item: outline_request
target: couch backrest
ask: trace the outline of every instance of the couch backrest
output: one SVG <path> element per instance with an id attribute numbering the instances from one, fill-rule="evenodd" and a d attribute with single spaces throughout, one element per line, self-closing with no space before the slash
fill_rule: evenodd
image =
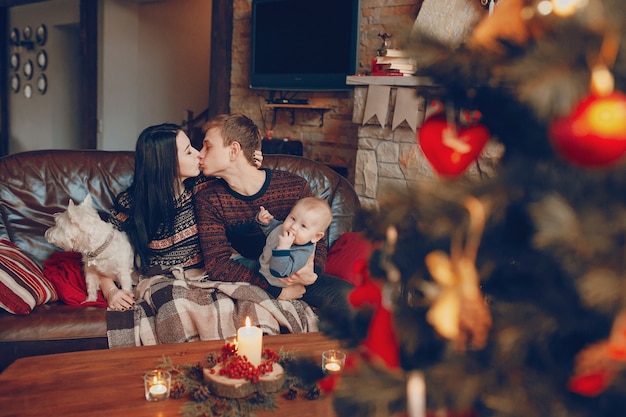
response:
<path id="1" fill-rule="evenodd" d="M 34 260 L 42 264 L 52 252 L 59 249 L 45 240 L 44 233 L 54 222 L 53 214 L 66 210 L 70 198 L 79 204 L 89 192 L 92 196 L 94 205 L 105 219 L 115 196 L 129 186 L 132 180 L 134 161 L 134 153 L 129 151 L 63 150 L 45 150 L 19 153 L 0 158 L 0 237 L 7 237 L 32 256 Z"/>
<path id="2" fill-rule="evenodd" d="M 92 196 L 94 205 L 105 219 L 116 195 L 128 187 L 133 179 L 134 153 L 129 151 L 71 150 L 48 150 L 18 153 L 0 158 L 0 238 L 7 237 L 32 256 L 34 260 L 41 264 L 55 251 L 59 249 L 47 242 L 44 237 L 44 231 L 54 224 L 53 214 L 66 210 L 70 198 L 79 204 L 89 192 Z M 270 168 L 291 171 L 307 179 L 315 195 L 327 200 L 331 206 L 334 216 L 327 238 L 330 247 L 342 233 L 352 230 L 355 213 L 359 207 L 358 197 L 349 182 L 327 166 L 305 158 L 283 155 L 265 155 L 263 165 Z"/>
<path id="3" fill-rule="evenodd" d="M 331 207 L 333 218 L 326 237 L 329 249 L 333 244 L 343 233 L 353 230 L 355 217 L 360 208 L 358 196 L 348 180 L 324 164 L 303 157 L 286 155 L 264 155 L 263 166 L 272 169 L 285 170 L 299 175 L 308 181 L 314 196 L 325 199 Z"/>

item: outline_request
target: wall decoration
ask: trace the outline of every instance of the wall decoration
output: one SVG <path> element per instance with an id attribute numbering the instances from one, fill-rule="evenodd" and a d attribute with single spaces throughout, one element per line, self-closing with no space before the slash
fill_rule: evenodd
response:
<path id="1" fill-rule="evenodd" d="M 40 94 L 45 94 L 45 93 L 47 89 L 47 77 L 43 74 L 42 74 L 38 77 L 37 82 L 37 89 Z"/>
<path id="2" fill-rule="evenodd" d="M 28 59 L 24 64 L 23 71 L 23 73 L 26 79 L 29 80 L 32 78 L 33 74 L 33 65 L 32 60 Z"/>
<path id="3" fill-rule="evenodd" d="M 25 41 L 27 41 L 31 40 L 32 34 L 32 29 L 30 26 L 26 26 L 24 29 L 23 33 L 23 37 Z"/>
<path id="4" fill-rule="evenodd" d="M 19 69 L 20 61 L 20 57 L 18 53 L 12 53 L 10 57 L 9 63 L 12 70 L 16 71 Z"/>
<path id="5" fill-rule="evenodd" d="M 38 46 L 42 46 L 46 43 L 47 39 L 47 28 L 45 24 L 41 24 L 36 30 L 36 39 Z"/>
<path id="6" fill-rule="evenodd" d="M 45 50 L 41 50 L 37 53 L 37 57 L 36 59 L 37 65 L 41 70 L 45 70 L 47 66 L 47 54 Z"/>
<path id="7" fill-rule="evenodd" d="M 24 87 L 24 96 L 27 98 L 31 98 L 32 94 L 32 87 L 30 84 L 26 84 Z"/>
<path id="8" fill-rule="evenodd" d="M 17 28 L 13 28 L 11 31 L 10 36 L 11 43 L 15 45 L 19 44 L 20 38 L 20 32 Z"/>
<path id="9" fill-rule="evenodd" d="M 11 78 L 10 84 L 11 90 L 15 93 L 17 93 L 19 91 L 20 87 L 20 78 L 18 74 L 13 74 Z"/>

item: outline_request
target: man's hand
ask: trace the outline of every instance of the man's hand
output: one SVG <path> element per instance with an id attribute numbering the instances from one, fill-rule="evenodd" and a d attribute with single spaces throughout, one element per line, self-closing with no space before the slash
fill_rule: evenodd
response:
<path id="1" fill-rule="evenodd" d="M 258 214 L 257 215 L 257 221 L 262 224 L 267 226 L 274 217 L 269 211 L 262 206 L 260 206 L 260 209 Z"/>
<path id="2" fill-rule="evenodd" d="M 313 253 L 308 260 L 306 265 L 304 267 L 287 278 L 283 278 L 282 281 L 289 285 L 300 284 L 305 286 L 313 284 L 317 279 L 318 275 L 314 271 L 314 260 L 315 254 Z"/>
<path id="3" fill-rule="evenodd" d="M 281 292 L 277 298 L 279 300 L 289 300 L 300 299 L 306 291 L 304 286 L 299 284 L 296 284 L 283 288 Z"/>

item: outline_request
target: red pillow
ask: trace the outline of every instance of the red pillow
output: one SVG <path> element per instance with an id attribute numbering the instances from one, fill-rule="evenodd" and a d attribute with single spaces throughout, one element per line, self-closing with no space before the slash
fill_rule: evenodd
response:
<path id="1" fill-rule="evenodd" d="M 368 261 L 374 249 L 374 245 L 371 241 L 367 240 L 362 232 L 348 232 L 340 236 L 328 252 L 325 269 L 325 273 L 344 279 L 352 283 L 356 286 L 360 285 L 362 280 L 360 273 L 354 271 L 354 266 L 357 261 Z"/>

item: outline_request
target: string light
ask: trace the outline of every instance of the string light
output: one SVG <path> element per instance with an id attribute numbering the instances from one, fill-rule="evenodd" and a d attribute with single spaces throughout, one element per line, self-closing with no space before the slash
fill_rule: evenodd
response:
<path id="1" fill-rule="evenodd" d="M 555 15 L 563 17 L 569 16 L 576 12 L 576 10 L 586 6 L 588 0 L 551 0 L 553 8 L 552 10 Z"/>

